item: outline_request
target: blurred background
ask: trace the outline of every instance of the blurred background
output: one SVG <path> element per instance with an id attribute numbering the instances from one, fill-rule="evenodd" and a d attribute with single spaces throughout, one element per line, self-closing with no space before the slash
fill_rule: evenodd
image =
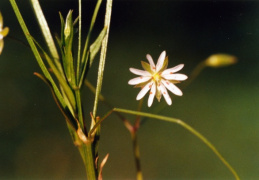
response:
<path id="1" fill-rule="evenodd" d="M 115 107 L 136 110 L 138 103 L 135 99 L 139 90 L 127 84 L 128 80 L 136 76 L 129 72 L 129 67 L 141 68 L 140 60 L 145 60 L 146 53 L 150 53 L 155 61 L 164 49 L 169 57 L 169 68 L 184 62 L 185 66 L 181 73 L 189 75 L 197 64 L 212 54 L 219 53 L 226 53 L 234 55 L 238 58 L 238 63 L 232 66 L 218 69 L 206 68 L 187 88 L 183 89 L 184 95 L 179 98 L 170 93 L 173 100 L 172 106 L 168 106 L 159 114 L 181 119 L 199 131 L 212 142 L 226 159 L 236 170 L 242 179 L 250 180 L 259 179 L 259 97 L 258 93 L 259 89 L 259 1 L 220 1 L 216 0 L 192 1 L 122 1 L 114 0 L 109 41 L 102 93 Z M 5 45 L 0 61 L 0 179 L 85 179 L 85 170 L 79 154 L 72 142 L 63 117 L 56 105 L 48 88 L 43 82 L 33 75 L 33 72 L 41 72 L 30 49 L 16 39 L 26 41 L 8 0 L 0 0 L 0 10 L 4 18 L 4 25 L 10 28 L 9 36 L 4 39 Z M 211 150 L 193 135 L 178 125 L 160 121 L 148 119 L 142 125 L 139 131 L 139 141 L 143 174 L 146 179 L 234 179 L 232 175 Z M 103 172 L 104 179 L 135 179 L 135 169 L 130 136 L 120 119 L 113 115 L 103 122 L 100 146 L 100 159 L 109 152 L 110 156 Z M 78 12 L 76 0 L 41 0 L 42 8 L 53 34 L 59 34 L 60 28 L 58 10 L 65 16 L 69 9 L 74 9 L 74 18 Z M 25 0 L 17 2 L 20 8 L 31 34 L 40 42 L 44 42 L 29 0 Z M 95 0 L 83 1 L 83 29 L 86 34 L 95 4 Z M 94 98 L 88 89 L 84 87 L 84 106 L 88 120 Z M 103 19 L 105 8 L 104 1 L 97 20 L 94 37 L 99 33 L 103 26 Z M 89 81 L 95 84 L 97 75 L 98 59 L 96 59 L 88 75 Z M 152 113 L 159 103 L 155 100 L 152 108 L 147 108 L 147 97 L 145 97 L 143 111 Z M 102 116 L 110 109 L 100 103 L 98 115 Z M 133 121 L 135 116 L 126 116 Z"/>

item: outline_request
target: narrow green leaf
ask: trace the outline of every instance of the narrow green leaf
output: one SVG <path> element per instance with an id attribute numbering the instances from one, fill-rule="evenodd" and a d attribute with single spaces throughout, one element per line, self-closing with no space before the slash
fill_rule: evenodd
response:
<path id="1" fill-rule="evenodd" d="M 31 37 L 41 50 L 42 51 L 47 62 L 52 70 L 54 74 L 58 80 L 60 84 L 64 89 L 64 91 L 66 94 L 69 100 L 71 107 L 72 105 L 73 110 L 76 110 L 76 104 L 74 95 L 72 91 L 68 85 L 66 81 L 61 75 L 59 71 L 57 69 L 53 63 L 51 59 L 48 55 L 39 44 L 39 43 L 35 42 L 37 41 Z"/>
<path id="2" fill-rule="evenodd" d="M 90 47 L 90 58 L 88 58 L 87 59 L 84 65 L 83 66 L 83 67 L 79 83 L 79 86 L 77 87 L 81 87 L 82 84 L 84 80 L 86 71 L 90 68 L 91 68 L 93 61 L 96 55 L 99 51 L 101 47 L 103 39 L 105 36 L 107 31 L 107 27 L 105 27 L 101 32 L 95 41 Z M 88 56 L 89 56 L 88 54 L 87 58 Z M 90 59 L 90 62 L 89 60 Z"/>
<path id="3" fill-rule="evenodd" d="M 114 111 L 128 114 L 136 115 L 144 117 L 152 118 L 160 120 L 178 124 L 179 125 L 186 129 L 194 135 L 196 136 L 210 148 L 222 162 L 230 171 L 235 177 L 238 180 L 240 179 L 238 175 L 234 169 L 232 167 L 224 158 L 210 141 L 206 138 L 200 133 L 189 125 L 182 121 L 183 120 L 158 115 L 147 113 L 136 111 L 128 110 L 126 109 L 114 108 Z"/>
<path id="4" fill-rule="evenodd" d="M 79 13 L 78 20 L 79 20 L 78 41 L 78 49 L 77 58 L 76 73 L 76 77 L 77 85 L 79 85 L 80 78 L 81 58 L 81 50 L 82 34 L 82 0 L 80 0 L 78 1 L 79 11 L 78 9 Z"/>
<path id="5" fill-rule="evenodd" d="M 76 83 L 75 82 L 74 62 L 72 51 L 73 39 L 74 30 L 72 16 L 72 11 L 71 9 L 67 15 L 64 30 L 64 42 L 65 40 L 64 49 L 64 54 L 65 56 L 63 60 L 63 64 L 68 82 L 69 82 L 72 87 L 75 87 Z"/>
<path id="6" fill-rule="evenodd" d="M 99 51 L 101 47 L 102 43 L 103 40 L 105 36 L 107 31 L 107 27 L 104 27 L 103 29 L 95 41 L 90 47 L 90 68 L 96 55 Z"/>
<path id="7" fill-rule="evenodd" d="M 107 31 L 106 35 L 103 40 L 102 45 L 100 57 L 99 67 L 98 72 L 98 76 L 96 90 L 94 105 L 93 111 L 93 115 L 94 119 L 96 118 L 97 108 L 98 104 L 99 96 L 101 92 L 102 83 L 104 70 L 106 55 L 107 48 L 108 42 L 109 31 L 110 25 L 111 16 L 112 6 L 112 0 L 107 0 L 106 8 L 106 12 L 105 17 L 104 27 L 107 27 Z"/>
<path id="8" fill-rule="evenodd" d="M 61 46 L 60 46 L 62 50 L 62 47 L 63 47 L 65 43 L 64 38 L 64 30 L 65 24 L 64 19 L 60 11 L 59 13 L 61 25 L 61 35 L 60 39 L 61 45 L 60 43 Z"/>
<path id="9" fill-rule="evenodd" d="M 59 56 L 53 39 L 48 25 L 42 10 L 38 0 L 31 0 L 32 5 L 38 21 L 46 42 L 50 52 L 58 69 L 61 73 L 63 76 L 63 70 L 59 60 Z"/>
<path id="10" fill-rule="evenodd" d="M 87 56 L 88 45 L 90 40 L 91 35 L 96 19 L 98 13 L 102 0 L 98 0 L 96 5 L 95 8 L 91 21 L 90 27 L 88 32 L 84 47 L 81 61 L 83 65 L 84 63 L 85 65 L 85 63 Z"/>
<path id="11" fill-rule="evenodd" d="M 30 33 L 24 21 L 17 5 L 15 0 L 10 0 L 10 2 L 12 6 L 18 20 L 23 31 L 30 46 L 37 61 L 44 75 L 49 81 L 52 84 L 55 94 L 57 94 L 57 97 L 61 99 L 58 100 L 62 103 L 63 107 L 65 105 L 63 100 L 59 97 L 63 97 L 62 96 L 58 88 L 55 83 L 42 59 L 32 38 L 31 37 Z"/>

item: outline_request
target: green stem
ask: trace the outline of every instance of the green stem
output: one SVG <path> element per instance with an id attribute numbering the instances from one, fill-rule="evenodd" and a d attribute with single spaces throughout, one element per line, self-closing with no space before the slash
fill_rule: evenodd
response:
<path id="1" fill-rule="evenodd" d="M 86 162 L 85 166 L 86 166 L 87 179 L 90 180 L 95 180 L 97 176 L 97 172 L 95 166 L 95 161 L 93 157 L 93 151 L 91 142 L 87 142 L 89 143 L 86 143 L 86 149 L 85 147 L 86 153 Z"/>
<path id="2" fill-rule="evenodd" d="M 134 126 L 136 130 L 137 131 L 140 125 L 140 117 L 142 116 L 137 115 L 136 118 L 134 125 Z M 137 111 L 141 111 L 143 104 L 143 97 L 139 102 L 139 103 Z"/>
<path id="3" fill-rule="evenodd" d="M 81 96 L 80 89 L 76 89 L 75 92 L 76 100 L 77 108 L 78 120 L 82 129 L 85 131 L 83 132 L 87 134 L 85 125 L 83 124 L 85 124 L 84 121 L 82 107 L 81 100 Z"/>
<path id="4" fill-rule="evenodd" d="M 136 178 L 138 180 L 143 180 L 143 177 L 141 169 L 140 159 L 140 155 L 139 146 L 137 140 L 137 131 L 134 131 L 134 130 L 130 132 L 132 140 L 133 145 L 133 149 L 135 161 L 136 169 L 137 173 Z"/>
<path id="5" fill-rule="evenodd" d="M 157 115 L 148 113 L 141 112 L 129 110 L 124 109 L 114 108 L 115 113 L 116 112 L 127 113 L 125 114 L 139 115 L 145 117 L 147 117 L 161 120 L 170 122 L 175 123 L 181 126 L 186 129 L 190 132 L 197 137 L 212 150 L 221 161 L 229 170 L 232 173 L 236 179 L 236 180 L 240 180 L 240 179 L 238 175 L 234 169 L 224 158 L 210 141 L 207 139 L 200 133 L 189 125 L 182 121 L 183 120 L 168 117 L 164 116 Z"/>
<path id="6" fill-rule="evenodd" d="M 203 61 L 199 63 L 194 69 L 191 74 L 189 78 L 186 82 L 186 83 L 183 84 L 183 88 L 187 87 L 193 80 L 197 78 L 197 77 L 206 66 L 205 61 Z"/>

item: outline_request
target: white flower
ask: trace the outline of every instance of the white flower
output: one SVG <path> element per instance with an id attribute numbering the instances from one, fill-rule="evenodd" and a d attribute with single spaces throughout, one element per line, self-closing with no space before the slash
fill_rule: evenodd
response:
<path id="1" fill-rule="evenodd" d="M 140 87 L 142 88 L 138 95 L 136 99 L 138 100 L 142 99 L 149 90 L 150 90 L 149 95 L 150 93 L 148 100 L 148 106 L 150 107 L 152 105 L 155 95 L 159 103 L 161 98 L 161 93 L 163 95 L 168 105 L 172 105 L 172 101 L 168 93 L 167 89 L 176 95 L 181 96 L 183 94 L 181 90 L 176 86 L 173 84 L 179 83 L 179 82 L 187 79 L 187 76 L 183 74 L 175 73 L 176 72 L 180 71 L 184 66 L 184 64 L 180 64 L 174 67 L 167 69 L 166 70 L 168 63 L 168 57 L 166 57 L 166 53 L 164 50 L 159 57 L 158 60 L 157 64 L 155 65 L 153 60 L 151 56 L 147 53 L 146 57 L 149 62 L 149 64 L 143 61 L 141 61 L 142 66 L 144 70 L 134 69 L 136 68 L 130 68 L 129 70 L 133 73 L 141 76 L 129 80 L 128 84 L 131 85 L 135 85 L 135 87 Z"/>
<path id="2" fill-rule="evenodd" d="M 4 46 L 4 43 L 3 38 L 8 34 L 9 30 L 9 28 L 7 27 L 3 28 L 3 18 L 1 12 L 0 13 L 0 55 Z"/>

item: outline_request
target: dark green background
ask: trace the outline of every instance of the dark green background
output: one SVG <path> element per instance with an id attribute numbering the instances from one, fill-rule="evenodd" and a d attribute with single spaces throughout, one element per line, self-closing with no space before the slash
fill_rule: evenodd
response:
<path id="1" fill-rule="evenodd" d="M 185 67 L 181 72 L 189 75 L 195 66 L 210 55 L 216 53 L 228 53 L 237 56 L 239 61 L 236 65 L 230 67 L 215 69 L 206 68 L 195 81 L 183 91 L 183 97 L 177 98 L 172 94 L 173 102 L 172 106 L 166 108 L 160 114 L 181 119 L 195 128 L 209 139 L 236 170 L 242 179 L 248 180 L 259 179 L 259 114 L 258 110 L 259 100 L 258 90 L 259 64 L 259 2 L 253 1 L 114 1 L 113 8 L 106 67 L 104 72 L 103 95 L 116 107 L 135 110 L 138 103 L 135 99 L 139 89 L 135 89 L 127 84 L 128 80 L 135 76 L 129 72 L 129 67 L 141 68 L 140 60 L 145 60 L 145 54 L 150 53 L 155 60 L 164 49 L 168 53 L 170 67 L 184 62 Z M 55 104 L 47 86 L 32 73 L 40 71 L 30 49 L 12 38 L 17 38 L 26 42 L 8 0 L 0 0 L 0 9 L 4 17 L 4 25 L 10 27 L 10 35 L 4 39 L 5 45 L 4 50 L 0 58 L 0 179 L 85 179 L 85 173 L 82 161 L 77 150 L 73 145 L 66 127 L 65 121 Z M 184 129 L 175 124 L 149 119 L 143 125 L 139 131 L 139 140 L 144 179 L 234 179 L 231 174 L 215 155 L 198 139 Z M 103 122 L 100 147 L 100 159 L 107 153 L 111 154 L 102 174 L 105 179 L 135 179 L 135 171 L 130 136 L 123 124 L 116 116 L 112 115 Z M 74 9 L 74 15 L 77 14 L 77 1 L 53 0 L 41 0 L 42 7 L 53 33 L 59 33 L 59 10 L 65 16 L 69 9 Z M 18 4 L 33 36 L 40 42 L 44 42 L 30 5 L 29 0 L 20 0 Z M 83 9 L 84 13 L 83 24 L 86 33 L 94 6 L 94 1 L 83 1 Z M 94 99 L 91 93 L 85 87 L 84 92 L 84 105 L 88 119 Z M 97 59 L 89 73 L 89 80 L 95 84 L 98 64 Z M 102 6 L 100 15 L 97 20 L 96 33 L 101 30 L 103 22 L 104 6 Z M 108 109 L 100 102 L 98 114 L 102 116 Z M 147 108 L 147 97 L 145 97 L 143 111 L 152 113 L 152 108 Z M 159 105 L 155 99 L 153 106 Z M 133 115 L 127 118 L 134 119 Z"/>

